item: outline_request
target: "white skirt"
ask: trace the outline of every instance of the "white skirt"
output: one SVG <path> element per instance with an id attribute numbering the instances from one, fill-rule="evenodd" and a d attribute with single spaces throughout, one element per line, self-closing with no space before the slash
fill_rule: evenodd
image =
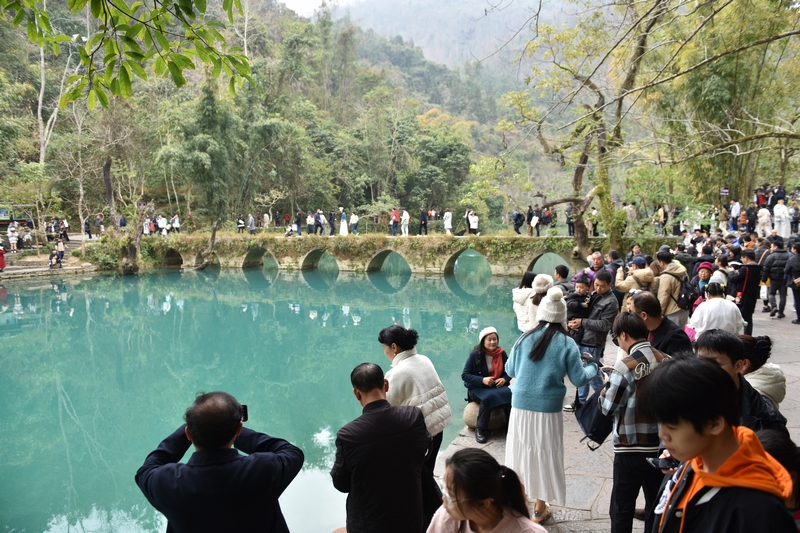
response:
<path id="1" fill-rule="evenodd" d="M 561 412 L 547 413 L 524 410 L 512 407 L 510 416 L 505 453 L 505 465 L 515 471 L 524 485 L 530 500 L 538 499 L 554 503 L 561 506 L 565 505 L 566 495 L 566 487 L 563 438 L 564 428 L 563 416 Z"/>

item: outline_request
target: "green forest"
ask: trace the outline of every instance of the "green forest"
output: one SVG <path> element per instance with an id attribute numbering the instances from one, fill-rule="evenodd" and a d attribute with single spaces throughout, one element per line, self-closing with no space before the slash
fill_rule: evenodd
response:
<path id="1" fill-rule="evenodd" d="M 798 8 L 788 1 L 765 0 L 704 3 L 664 0 L 611 4 L 585 0 L 528 7 L 526 20 L 506 21 L 506 27 L 519 26 L 519 81 L 475 60 L 452 69 L 425 59 L 424 51 L 400 36 L 388 39 L 360 26 L 323 1 L 312 20 L 302 18 L 273 0 L 170 0 L 156 3 L 77 0 L 47 5 L 44 1 L 0 0 L 0 203 L 33 205 L 39 219 L 61 214 L 80 220 L 99 214 L 137 218 L 143 205 L 163 214 L 180 214 L 186 228 L 209 229 L 213 220 L 231 221 L 237 213 L 290 212 L 344 208 L 375 219 L 395 206 L 410 210 L 473 207 L 496 225 L 517 205 L 573 203 L 577 224 L 594 204 L 613 243 L 622 235 L 619 201 L 699 207 L 720 201 L 719 189 L 729 187 L 732 197 L 745 199 L 762 182 L 796 186 L 798 51 Z M 504 7 L 487 4 L 481 15 L 496 25 Z M 435 32 L 437 12 L 421 12 L 418 22 Z"/>

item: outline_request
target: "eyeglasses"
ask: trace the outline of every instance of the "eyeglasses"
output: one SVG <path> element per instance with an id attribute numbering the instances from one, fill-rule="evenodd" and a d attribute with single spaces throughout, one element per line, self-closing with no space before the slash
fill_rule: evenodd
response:
<path id="1" fill-rule="evenodd" d="M 471 500 L 463 498 L 461 499 L 456 499 L 452 498 L 444 483 L 440 480 L 437 480 L 441 491 L 446 500 L 447 505 L 451 507 L 454 503 L 461 502 L 469 501 Z"/>
<path id="2" fill-rule="evenodd" d="M 615 346 L 619 347 L 619 343 L 617 335 L 612 333 L 612 339 L 611 337 L 612 342 Z"/>

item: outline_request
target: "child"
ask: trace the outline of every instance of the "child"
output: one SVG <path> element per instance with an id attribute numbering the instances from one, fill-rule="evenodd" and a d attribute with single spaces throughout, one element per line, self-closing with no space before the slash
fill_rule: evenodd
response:
<path id="1" fill-rule="evenodd" d="M 48 261 L 50 269 L 54 268 L 58 263 L 58 253 L 54 248 L 50 253 Z"/>
<path id="2" fill-rule="evenodd" d="M 648 418 L 659 422 L 659 434 L 667 455 L 682 463 L 664 487 L 655 510 L 658 533 L 702 533 L 716 531 L 730 533 L 796 533 L 797 529 L 784 503 L 792 495 L 792 480 L 785 468 L 765 452 L 755 433 L 746 427 L 738 426 L 737 402 L 738 396 L 736 386 L 725 371 L 713 360 L 688 356 L 664 361 L 649 375 L 637 398 L 639 411 Z"/>
<path id="3" fill-rule="evenodd" d="M 588 318 L 590 311 L 590 307 L 591 293 L 589 292 L 590 282 L 587 277 L 583 276 L 576 279 L 574 291 L 570 291 L 565 297 L 567 312 L 567 322 L 574 318 Z M 582 327 L 577 330 L 569 329 L 570 335 L 578 345 L 581 341 L 583 332 Z"/>

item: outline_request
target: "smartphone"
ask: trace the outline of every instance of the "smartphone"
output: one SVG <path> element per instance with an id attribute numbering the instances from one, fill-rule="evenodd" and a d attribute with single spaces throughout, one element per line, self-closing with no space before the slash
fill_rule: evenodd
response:
<path id="1" fill-rule="evenodd" d="M 241 404 L 242 410 L 242 416 L 241 421 L 244 422 L 248 421 L 248 409 L 247 405 Z"/>
<path id="2" fill-rule="evenodd" d="M 672 458 L 647 458 L 646 460 L 655 468 L 661 470 L 668 470 L 676 468 L 680 465 L 680 462 Z"/>

